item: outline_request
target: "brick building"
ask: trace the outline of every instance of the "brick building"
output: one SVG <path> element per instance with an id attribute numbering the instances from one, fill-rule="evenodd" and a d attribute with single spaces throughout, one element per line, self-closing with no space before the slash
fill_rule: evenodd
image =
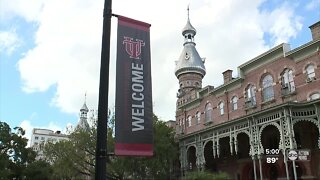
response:
<path id="1" fill-rule="evenodd" d="M 320 21 L 310 26 L 313 40 L 295 49 L 291 50 L 288 44 L 281 44 L 237 67 L 239 77 L 232 77 L 232 70 L 227 70 L 223 73 L 224 83 L 217 87 L 210 86 L 202 87 L 202 79 L 206 73 L 204 62 L 195 48 L 194 36 L 196 35 L 196 29 L 192 26 L 188 16 L 188 22 L 181 32 L 185 39 L 183 50 L 176 64 L 175 74 L 179 81 L 179 89 L 177 94 L 176 113 L 176 127 L 179 144 L 181 173 L 195 169 L 202 170 L 206 169 L 214 172 L 225 171 L 234 179 L 294 179 L 295 176 L 302 179 L 320 179 L 320 47 Z M 298 153 L 298 158 L 294 161 L 288 159 L 288 154 L 292 155 L 293 151 Z"/>

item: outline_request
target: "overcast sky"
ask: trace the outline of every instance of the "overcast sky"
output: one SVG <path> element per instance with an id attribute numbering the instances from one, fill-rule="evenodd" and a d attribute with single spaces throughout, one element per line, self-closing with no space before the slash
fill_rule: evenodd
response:
<path id="1" fill-rule="evenodd" d="M 29 137 L 33 127 L 48 128 L 55 130 L 64 130 L 67 124 L 77 125 L 79 110 L 85 101 L 85 92 L 87 104 L 90 109 L 97 109 L 98 99 L 103 11 L 104 0 L 67 0 L 63 1 L 51 0 L 0 0 L 0 120 L 9 123 L 12 127 L 21 126 L 26 129 Z M 198 33 L 195 37 L 196 47 L 201 57 L 206 58 L 205 64 L 207 73 L 203 80 L 203 86 L 212 85 L 217 87 L 223 83 L 222 72 L 228 69 L 233 70 L 233 77 L 238 76 L 237 67 L 280 43 L 290 43 L 292 49 L 310 41 L 312 36 L 308 27 L 320 20 L 320 0 L 272 0 L 268 1 L 258 0 L 164 0 L 160 1 L 148 0 L 118 0 L 112 2 L 112 9 L 113 13 L 143 21 L 151 24 L 151 47 L 153 98 L 154 113 L 165 121 L 175 119 L 175 106 L 178 81 L 174 74 L 175 62 L 178 58 L 183 48 L 183 37 L 181 32 L 187 21 L 187 7 L 190 6 L 190 15 L 191 23 L 196 29 Z M 112 17 L 110 68 L 109 101 L 109 107 L 113 109 L 115 102 L 115 66 L 117 18 Z"/>

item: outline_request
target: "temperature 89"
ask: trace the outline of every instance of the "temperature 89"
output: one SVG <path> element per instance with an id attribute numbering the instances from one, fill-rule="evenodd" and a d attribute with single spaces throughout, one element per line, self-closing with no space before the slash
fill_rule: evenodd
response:
<path id="1" fill-rule="evenodd" d="M 273 157 L 267 157 L 267 163 L 275 163 L 278 159 L 279 158 Z"/>

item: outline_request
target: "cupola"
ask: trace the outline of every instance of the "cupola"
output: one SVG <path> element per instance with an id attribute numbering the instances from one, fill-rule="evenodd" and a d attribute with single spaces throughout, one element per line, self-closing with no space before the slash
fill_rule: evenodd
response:
<path id="1" fill-rule="evenodd" d="M 196 34 L 196 30 L 191 24 L 189 16 L 189 7 L 188 10 L 188 16 L 187 23 L 185 26 L 182 31 L 182 35 L 184 36 L 184 43 L 183 45 L 184 47 L 181 54 L 179 58 L 176 62 L 175 74 L 178 79 L 180 75 L 188 73 L 195 73 L 200 75 L 203 77 L 205 76 L 206 72 L 204 64 L 204 61 L 200 56 L 197 51 L 195 47 L 196 43 L 194 41 L 194 37 Z"/>

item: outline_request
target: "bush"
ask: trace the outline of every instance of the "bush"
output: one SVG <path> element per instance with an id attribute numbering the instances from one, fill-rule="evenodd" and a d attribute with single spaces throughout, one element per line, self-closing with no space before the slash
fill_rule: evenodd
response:
<path id="1" fill-rule="evenodd" d="M 206 171 L 194 171 L 192 172 L 188 172 L 186 175 L 186 180 L 225 180 L 230 179 L 227 173 L 221 172 L 217 173 L 213 173 Z"/>

